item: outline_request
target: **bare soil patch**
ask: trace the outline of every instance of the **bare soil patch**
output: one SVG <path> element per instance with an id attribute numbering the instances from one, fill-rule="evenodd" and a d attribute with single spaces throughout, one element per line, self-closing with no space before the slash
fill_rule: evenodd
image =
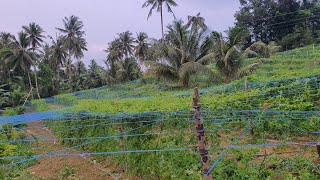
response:
<path id="1" fill-rule="evenodd" d="M 69 166 L 73 171 L 72 176 L 78 179 L 106 180 L 111 179 L 119 179 L 117 174 L 113 174 L 113 170 L 109 167 L 105 167 L 99 163 L 93 162 L 90 159 L 93 157 L 82 157 L 78 156 L 72 157 L 58 157 L 54 156 L 52 157 L 45 157 L 39 158 L 37 164 L 28 168 L 28 172 L 34 176 L 46 179 L 59 179 L 59 176 L 66 166 Z M 37 154 L 44 154 L 55 151 L 60 150 L 66 148 L 53 141 L 39 141 L 39 143 L 35 144 L 32 150 L 34 152 Z M 37 137 L 41 134 L 51 134 L 47 138 L 55 138 L 51 133 L 50 129 L 46 128 L 40 128 L 38 129 L 28 129 L 27 133 Z M 27 125 L 30 126 L 41 126 L 45 125 L 41 122 L 34 122 Z M 81 151 L 75 150 L 69 150 L 62 153 L 71 154 L 78 153 Z"/>

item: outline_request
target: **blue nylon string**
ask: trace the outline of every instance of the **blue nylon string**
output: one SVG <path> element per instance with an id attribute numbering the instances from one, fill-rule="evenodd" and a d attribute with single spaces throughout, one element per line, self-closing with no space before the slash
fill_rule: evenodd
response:
<path id="1" fill-rule="evenodd" d="M 136 137 L 145 136 L 160 135 L 171 134 L 169 133 L 149 133 L 147 134 L 136 134 L 122 135 L 106 136 L 96 137 L 92 137 L 74 138 L 55 138 L 41 139 L 38 141 L 55 141 L 60 140 L 64 141 L 71 140 L 69 141 L 76 140 L 83 140 L 100 139 L 104 139 L 102 140 L 109 139 L 123 137 Z M 21 140 L 14 140 L 4 141 L 0 142 L 0 144 L 10 143 L 25 142 L 36 142 L 37 140 L 28 139 L 25 139 Z"/>
<path id="2" fill-rule="evenodd" d="M 209 176 L 212 171 L 214 168 L 218 163 L 223 158 L 227 151 L 228 150 L 224 150 L 220 155 L 218 158 L 213 164 L 208 171 L 206 175 L 207 176 Z M 251 127 L 249 127 L 246 131 L 241 134 L 238 139 L 234 140 L 228 147 L 232 147 L 230 146 L 237 144 L 239 140 L 240 141 L 251 129 Z"/>
<path id="3" fill-rule="evenodd" d="M 55 141 L 60 140 L 65 141 L 82 140 L 99 139 L 107 139 L 123 137 L 131 137 L 148 136 L 157 135 L 174 134 L 170 132 L 166 132 L 164 133 L 157 133 L 139 134 L 122 135 L 108 136 L 92 137 L 74 138 L 51 138 L 35 140 L 31 139 L 10 140 L 4 141 L 0 141 L 0 144 L 12 143 L 27 142 L 47 141 Z M 231 130 L 233 129 L 220 128 L 222 129 L 209 130 L 205 130 L 205 132 L 210 133 L 214 133 L 218 131 L 225 130 Z M 188 133 L 193 133 L 193 131 L 192 131 Z"/>
<path id="4" fill-rule="evenodd" d="M 82 146 L 88 145 L 94 143 L 102 141 L 102 139 L 98 140 L 96 140 L 91 142 L 87 142 L 76 146 L 70 147 L 65 148 L 57 151 L 45 154 L 33 156 L 33 157 L 16 162 L 3 166 L 6 167 L 12 166 L 26 162 L 27 162 L 43 157 L 47 155 L 52 155 L 50 154 L 58 153 L 73 149 L 78 148 Z M 128 130 L 124 132 L 117 134 L 115 135 L 121 135 L 126 134 L 133 131 L 140 129 L 145 127 L 154 125 L 156 123 L 151 123 L 149 124 Z"/>
<path id="5" fill-rule="evenodd" d="M 222 146 L 216 147 L 210 149 L 242 149 L 246 148 L 265 147 L 275 147 L 291 145 L 295 145 L 314 146 L 316 145 L 320 142 L 305 142 L 301 143 L 297 142 L 281 142 L 283 143 L 275 144 L 253 144 L 237 146 L 236 145 Z M 70 156 L 93 155 L 102 155 L 115 154 L 134 153 L 153 152 L 158 152 L 175 151 L 192 150 L 196 150 L 196 148 L 170 148 L 172 149 L 146 150 L 129 150 L 125 151 L 105 152 L 88 152 L 82 153 L 70 154 Z M 9 156 L 5 157 L 1 157 L 0 159 L 17 159 L 28 158 L 28 156 Z M 46 154 L 41 156 L 42 157 L 57 156 L 65 156 L 69 154 L 57 154 L 53 153 L 51 154 Z M 218 159 L 216 160 L 221 159 L 212 165 L 217 165 L 217 164 L 222 158 L 226 152 L 222 152 Z M 41 155 L 36 155 L 39 156 Z"/>

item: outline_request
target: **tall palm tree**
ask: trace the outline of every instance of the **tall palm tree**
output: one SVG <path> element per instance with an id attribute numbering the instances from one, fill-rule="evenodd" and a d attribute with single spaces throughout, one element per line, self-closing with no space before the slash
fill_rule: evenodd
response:
<path id="1" fill-rule="evenodd" d="M 87 42 L 86 41 L 83 37 L 86 33 L 82 30 L 83 28 L 83 22 L 77 17 L 72 15 L 68 19 L 66 16 L 63 20 L 64 28 L 57 28 L 60 32 L 64 34 L 63 39 L 64 43 L 64 47 L 68 50 L 69 59 L 68 61 L 72 62 L 72 61 L 71 57 L 74 56 L 78 61 L 82 56 L 83 58 L 83 51 L 86 51 Z M 69 74 L 69 78 L 71 81 L 71 78 L 72 74 Z M 71 72 L 70 68 L 68 71 Z"/>
<path id="2" fill-rule="evenodd" d="M 11 34 L 6 32 L 0 32 L 0 51 L 4 51 L 2 52 L 0 52 L 1 54 L 5 54 L 3 52 L 7 51 L 8 49 L 13 47 L 13 43 L 15 38 L 14 35 Z M 7 58 L 5 57 L 1 57 L 0 60 L 1 76 L 3 81 L 6 82 L 7 80 L 11 81 L 10 68 L 10 64 L 5 63 L 3 59 Z"/>
<path id="3" fill-rule="evenodd" d="M 124 32 L 119 34 L 119 45 L 122 50 L 123 56 L 127 58 L 133 55 L 133 51 L 134 47 L 133 42 L 134 44 L 135 40 L 132 36 L 132 33 L 128 31 Z"/>
<path id="4" fill-rule="evenodd" d="M 148 19 L 150 18 L 154 10 L 156 9 L 157 12 L 160 12 L 161 20 L 162 40 L 163 38 L 164 40 L 164 31 L 163 14 L 163 6 L 166 6 L 168 11 L 168 12 L 172 13 L 174 17 L 175 17 L 174 13 L 171 7 L 175 7 L 179 5 L 173 0 L 145 0 L 147 1 L 143 4 L 142 8 L 151 7 L 148 16 L 147 20 Z"/>
<path id="5" fill-rule="evenodd" d="M 118 38 L 116 38 L 108 44 L 108 48 L 104 51 L 107 53 L 106 65 L 110 68 L 110 71 L 112 78 L 115 78 L 116 74 L 116 69 L 115 65 L 117 61 L 121 60 L 123 57 L 122 49 L 120 41 Z"/>
<path id="6" fill-rule="evenodd" d="M 30 67 L 34 65 L 35 57 L 34 59 L 35 56 L 33 52 L 29 50 L 29 44 L 28 35 L 24 32 L 19 32 L 18 34 L 18 38 L 14 40 L 12 49 L 7 49 L 1 53 L 0 57 L 5 57 L 5 62 L 9 64 L 12 64 L 13 68 L 13 70 L 19 69 L 21 70 L 28 75 L 30 90 L 31 91 L 33 87 L 32 88 L 32 83 L 30 75 Z"/>
<path id="7" fill-rule="evenodd" d="M 52 64 L 57 74 L 57 78 L 60 79 L 60 66 L 63 66 L 66 61 L 68 54 L 67 49 L 64 48 L 64 42 L 62 37 L 60 36 L 55 40 L 51 37 L 50 37 L 52 41 L 52 45 L 50 49 L 51 49 L 52 59 Z"/>
<path id="8" fill-rule="evenodd" d="M 22 27 L 23 29 L 27 34 L 28 42 L 34 52 L 38 47 L 40 47 L 42 42 L 45 37 L 43 34 L 44 32 L 42 28 L 37 24 L 33 22 L 28 25 L 29 26 L 24 26 Z"/>
<path id="9" fill-rule="evenodd" d="M 22 27 L 25 32 L 26 32 L 28 36 L 27 35 L 29 45 L 30 45 L 33 52 L 34 54 L 36 50 L 36 49 L 41 46 L 41 42 L 42 43 L 45 36 L 43 36 L 44 31 L 43 30 L 39 25 L 33 22 L 28 25 L 29 26 L 24 26 Z M 36 89 L 39 100 L 41 98 L 39 92 L 38 84 L 37 75 L 36 63 L 34 63 L 35 79 Z"/>
<path id="10" fill-rule="evenodd" d="M 139 58 L 139 60 L 143 62 L 144 61 L 146 60 L 147 55 L 149 47 L 149 43 L 147 42 L 148 38 L 148 35 L 146 33 L 142 32 L 141 31 L 138 35 L 137 33 L 137 38 L 135 42 L 137 44 L 135 48 L 135 57 Z"/>
<path id="11" fill-rule="evenodd" d="M 204 18 L 200 16 L 200 12 L 195 16 L 188 16 L 188 23 L 185 25 L 188 27 L 192 26 L 191 27 L 192 31 L 198 31 L 201 27 L 201 29 L 205 30 L 207 29 L 207 25 L 205 24 L 205 20 Z"/>

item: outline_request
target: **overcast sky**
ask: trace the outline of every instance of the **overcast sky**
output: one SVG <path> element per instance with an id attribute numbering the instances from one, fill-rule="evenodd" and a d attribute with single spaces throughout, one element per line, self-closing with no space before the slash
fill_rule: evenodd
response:
<path id="1" fill-rule="evenodd" d="M 152 17 L 147 21 L 148 9 L 141 9 L 144 0 L 1 0 L 1 6 L 0 17 L 2 17 L 0 23 L 0 31 L 7 31 L 15 34 L 20 31 L 22 25 L 26 25 L 31 22 L 36 22 L 45 30 L 47 35 L 55 36 L 57 31 L 54 27 L 62 27 L 62 18 L 66 16 L 75 15 L 79 17 L 84 23 L 84 29 L 86 32 L 86 39 L 88 43 L 88 52 L 86 52 L 84 60 L 86 64 L 92 59 L 96 59 L 101 65 L 106 55 L 102 50 L 107 48 L 107 44 L 119 33 L 124 31 L 129 30 L 135 34 L 141 31 L 145 31 L 150 37 L 161 38 L 160 17 L 158 13 L 154 13 Z M 196 15 L 199 11 L 204 18 L 209 28 L 214 30 L 223 31 L 234 24 L 234 14 L 239 8 L 239 0 L 175 0 L 180 6 L 173 9 L 177 18 L 181 18 L 185 19 L 189 15 Z M 173 19 L 172 15 L 165 13 L 165 24 L 170 23 Z"/>

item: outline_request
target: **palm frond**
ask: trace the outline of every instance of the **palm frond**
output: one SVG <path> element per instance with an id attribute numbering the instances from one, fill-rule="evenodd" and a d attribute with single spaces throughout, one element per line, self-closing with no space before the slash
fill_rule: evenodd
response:
<path id="1" fill-rule="evenodd" d="M 207 65 L 211 63 L 214 63 L 216 61 L 215 58 L 215 54 L 216 53 L 212 52 L 204 56 L 200 59 L 195 62 L 197 62 L 203 65 Z"/>
<path id="2" fill-rule="evenodd" d="M 257 69 L 262 63 L 261 60 L 260 62 L 256 62 L 252 64 L 251 64 L 246 67 L 241 71 L 240 72 L 238 76 L 240 78 L 248 75 Z"/>
<path id="3" fill-rule="evenodd" d="M 201 64 L 197 62 L 189 62 L 182 65 L 179 71 L 179 74 L 180 80 L 183 86 L 187 87 L 189 84 L 189 82 L 191 75 L 202 73 L 207 75 L 210 77 L 214 76 L 214 74 L 212 70 Z"/>
<path id="4" fill-rule="evenodd" d="M 144 63 L 148 68 L 147 72 L 145 73 L 148 74 L 153 75 L 160 78 L 162 77 L 163 78 L 173 80 L 178 80 L 179 76 L 178 74 L 178 70 L 168 65 L 152 61 L 145 61 Z"/>
<path id="5" fill-rule="evenodd" d="M 249 48 L 251 47 L 248 48 L 245 50 L 243 56 L 244 54 L 244 58 L 252 58 L 260 56 L 257 54 L 259 53 L 257 53 L 254 51 Z"/>

